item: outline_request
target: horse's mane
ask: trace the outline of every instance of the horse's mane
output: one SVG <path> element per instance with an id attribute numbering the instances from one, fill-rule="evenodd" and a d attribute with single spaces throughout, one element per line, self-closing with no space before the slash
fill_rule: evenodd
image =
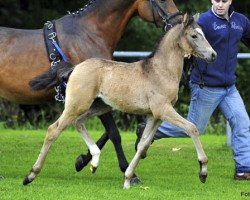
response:
<path id="1" fill-rule="evenodd" d="M 89 0 L 87 4 L 86 4 L 81 8 L 80 8 L 77 10 L 73 12 L 68 11 L 68 14 L 75 16 L 86 14 L 90 12 L 94 9 L 95 9 L 98 4 L 97 3 L 98 0 Z"/>
<path id="2" fill-rule="evenodd" d="M 106 10 L 111 8 L 112 7 L 114 6 L 110 4 L 115 4 L 117 0 L 116 1 L 98 0 L 89 0 L 87 4 L 84 7 L 80 8 L 77 10 L 73 12 L 70 12 L 68 11 L 69 14 L 75 16 L 80 16 L 85 15 L 91 12 L 96 9 L 100 6 L 102 7 L 102 10 Z M 127 4 L 132 3 L 129 1 L 133 1 L 131 0 L 125 0 L 127 1 L 123 1 L 122 3 Z M 123 6 L 120 7 L 123 8 Z M 106 8 L 103 8 L 104 7 Z"/>

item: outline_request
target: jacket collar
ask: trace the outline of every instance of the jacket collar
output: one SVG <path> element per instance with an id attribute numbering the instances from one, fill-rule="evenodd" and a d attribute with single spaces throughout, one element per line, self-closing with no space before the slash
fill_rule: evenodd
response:
<path id="1" fill-rule="evenodd" d="M 234 9 L 232 5 L 231 5 L 229 9 L 229 20 L 231 18 L 234 13 Z M 216 14 L 216 13 L 213 8 L 213 5 L 211 9 L 211 10 L 214 15 L 219 18 L 222 19 L 227 20 L 225 18 L 220 16 L 221 15 Z"/>

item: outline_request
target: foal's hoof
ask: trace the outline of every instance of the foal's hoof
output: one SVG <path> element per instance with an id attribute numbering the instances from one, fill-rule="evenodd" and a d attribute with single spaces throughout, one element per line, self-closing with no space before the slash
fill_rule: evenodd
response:
<path id="1" fill-rule="evenodd" d="M 87 160 L 87 156 L 82 154 L 81 155 L 77 157 L 75 164 L 75 168 L 77 172 L 81 171 L 86 165 L 87 167 L 88 161 Z"/>
<path id="2" fill-rule="evenodd" d="M 205 183 L 206 182 L 207 174 L 205 174 L 199 173 L 199 178 L 202 183 Z"/>
<path id="3" fill-rule="evenodd" d="M 130 180 L 125 178 L 123 189 L 129 189 L 130 187 Z"/>
<path id="4" fill-rule="evenodd" d="M 199 178 L 202 183 L 205 183 L 206 182 L 207 174 L 207 163 L 203 163 L 200 161 L 198 161 L 200 166 L 200 169 Z"/>
<path id="5" fill-rule="evenodd" d="M 98 167 L 94 167 L 91 163 L 90 167 L 90 171 L 93 173 L 95 173 L 95 172 L 97 168 Z"/>
<path id="6" fill-rule="evenodd" d="M 26 176 L 23 181 L 23 185 L 27 185 L 33 181 L 31 180 L 29 180 L 28 176 Z"/>
<path id="7" fill-rule="evenodd" d="M 137 184 L 142 183 L 142 180 L 139 178 L 135 176 L 136 177 L 131 178 L 130 183 L 131 184 Z"/>

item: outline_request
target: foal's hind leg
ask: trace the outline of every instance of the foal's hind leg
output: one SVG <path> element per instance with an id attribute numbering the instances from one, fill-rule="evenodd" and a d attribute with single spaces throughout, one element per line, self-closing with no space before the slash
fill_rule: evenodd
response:
<path id="1" fill-rule="evenodd" d="M 39 173 L 44 163 L 45 159 L 52 144 L 58 137 L 62 131 L 66 128 L 69 123 L 71 123 L 71 119 L 66 116 L 64 112 L 63 113 L 59 119 L 56 122 L 49 126 L 43 145 L 37 160 L 33 166 L 29 174 L 29 175 L 26 176 L 23 181 L 23 185 L 26 185 L 32 182 Z"/>

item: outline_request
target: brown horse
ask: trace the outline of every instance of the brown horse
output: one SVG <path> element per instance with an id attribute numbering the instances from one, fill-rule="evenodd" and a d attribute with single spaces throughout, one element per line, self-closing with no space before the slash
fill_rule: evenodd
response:
<path id="1" fill-rule="evenodd" d="M 177 25 L 166 34 L 161 41 L 157 49 L 151 57 L 147 59 L 133 63 L 125 63 L 95 58 L 89 59 L 79 64 L 75 67 L 71 64 L 67 63 L 61 64 L 62 70 L 55 69 L 52 73 L 45 73 L 37 79 L 46 78 L 43 87 L 48 89 L 53 86 L 51 83 L 57 84 L 60 80 L 68 80 L 66 92 L 65 108 L 62 114 L 56 122 L 49 126 L 40 154 L 29 175 L 25 177 L 24 182 L 25 185 L 33 181 L 40 171 L 43 165 L 51 145 L 68 125 L 73 123 L 85 141 L 89 148 L 92 156 L 91 167 L 91 171 L 94 172 L 98 166 L 99 162 L 100 150 L 89 135 L 85 127 L 84 123 L 88 117 L 105 113 L 110 111 L 112 107 L 121 111 L 130 113 L 147 115 L 147 124 L 141 139 L 139 143 L 137 152 L 126 171 L 125 176 L 124 188 L 130 188 L 130 181 L 133 176 L 136 167 L 141 157 L 141 153 L 148 148 L 156 130 L 163 120 L 167 121 L 186 130 L 194 142 L 200 164 L 200 180 L 205 183 L 207 174 L 207 164 L 208 160 L 203 149 L 199 139 L 199 133 L 195 125 L 180 116 L 173 107 L 177 100 L 179 85 L 183 69 L 184 57 L 193 55 L 204 59 L 208 62 L 212 62 L 216 60 L 217 55 L 205 38 L 201 29 L 195 22 L 194 18 L 190 17 L 186 14 L 183 18 L 183 22 Z"/>
<path id="2" fill-rule="evenodd" d="M 82 9 L 74 13 L 65 16 L 55 21 L 57 35 L 63 51 L 66 55 L 68 59 L 77 64 L 89 58 L 94 57 L 112 59 L 113 52 L 117 45 L 129 20 L 136 14 L 137 14 L 146 21 L 153 22 L 161 26 L 165 24 L 174 24 L 177 20 L 175 13 L 178 14 L 178 10 L 172 0 L 111 0 L 92 0 Z M 45 46 L 42 29 L 36 30 L 24 30 L 1 27 L 0 30 L 0 96 L 11 101 L 24 104 L 35 104 L 42 103 L 53 100 L 55 93 L 54 89 L 47 91 L 34 91 L 30 89 L 28 82 L 38 75 L 48 70 L 50 65 Z M 125 173 L 128 164 L 121 146 L 121 138 L 110 112 L 100 116 L 100 118 L 106 130 L 106 132 L 97 143 L 101 149 L 107 140 L 111 139 L 115 146 L 121 170 Z M 75 167 L 79 170 L 90 161 L 91 155 L 89 154 L 84 161 L 80 156 Z"/>

